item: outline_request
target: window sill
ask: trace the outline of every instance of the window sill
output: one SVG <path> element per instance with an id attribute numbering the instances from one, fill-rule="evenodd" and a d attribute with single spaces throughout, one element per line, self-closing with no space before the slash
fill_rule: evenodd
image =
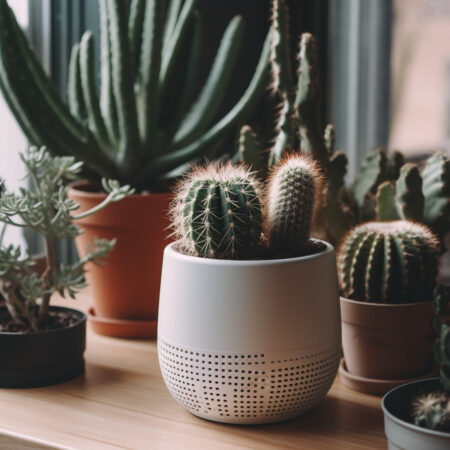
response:
<path id="1" fill-rule="evenodd" d="M 169 394 L 160 375 L 155 341 L 124 340 L 99 336 L 88 329 L 86 359 L 86 373 L 74 380 L 55 386 L 32 389 L 0 389 L 0 403 L 5 406 L 0 409 L 0 448 L 133 448 L 256 448 L 260 449 L 287 448 L 323 449 L 386 448 L 386 440 L 383 429 L 383 418 L 380 406 L 380 398 L 354 392 L 344 388 L 337 376 L 331 390 L 322 402 L 303 417 L 278 424 L 259 426 L 236 426 L 222 425 L 196 418 L 181 407 Z M 87 309 L 89 295 L 84 291 L 75 304 L 71 301 L 56 301 L 57 304 Z"/>

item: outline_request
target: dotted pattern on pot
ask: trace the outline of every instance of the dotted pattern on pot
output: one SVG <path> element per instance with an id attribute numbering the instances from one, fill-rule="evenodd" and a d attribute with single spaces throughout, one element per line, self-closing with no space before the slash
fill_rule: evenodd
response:
<path id="1" fill-rule="evenodd" d="M 159 362 L 164 380 L 173 397 L 193 414 L 212 420 L 231 423 L 262 423 L 284 420 L 301 414 L 307 411 L 327 393 L 337 373 L 341 352 L 341 348 L 324 349 L 310 353 L 296 351 L 273 354 L 263 353 L 242 354 L 222 352 L 208 352 L 168 343 L 159 338 L 158 343 Z"/>

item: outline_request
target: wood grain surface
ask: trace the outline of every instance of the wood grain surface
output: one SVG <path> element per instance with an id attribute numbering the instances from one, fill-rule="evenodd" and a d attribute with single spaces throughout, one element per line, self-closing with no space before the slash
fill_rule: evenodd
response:
<path id="1" fill-rule="evenodd" d="M 383 429 L 383 418 L 380 406 L 380 398 L 353 392 L 344 387 L 338 377 L 324 400 L 311 411 L 300 418 L 272 425 L 249 426 L 224 425 L 197 418 L 186 411 L 169 394 L 160 375 L 155 341 L 124 340 L 99 336 L 88 330 L 88 348 L 86 354 L 86 373 L 75 380 L 51 387 L 28 389 L 0 389 L 0 450 L 49 448 L 108 449 L 120 448 L 133 449 L 320 449 L 328 450 L 386 449 L 386 440 Z M 87 309 L 89 298 L 88 292 L 84 292 L 75 303 L 58 300 L 56 303 Z"/>

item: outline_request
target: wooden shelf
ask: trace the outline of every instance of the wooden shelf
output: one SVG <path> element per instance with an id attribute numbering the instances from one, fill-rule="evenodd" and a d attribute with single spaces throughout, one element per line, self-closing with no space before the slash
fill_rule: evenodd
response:
<path id="1" fill-rule="evenodd" d="M 51 387 L 28 389 L 0 389 L 0 449 L 73 448 L 91 450 L 117 448 L 144 449 L 205 449 L 228 448 L 287 449 L 386 449 L 386 444 L 379 398 L 350 391 L 343 386 L 338 377 L 325 399 L 311 411 L 302 417 L 287 422 L 270 425 L 252 426 L 222 425 L 197 418 L 186 411 L 170 396 L 160 375 L 155 341 L 124 340 L 99 336 L 88 330 L 88 348 L 86 354 L 86 373 L 75 380 Z M 65 301 L 56 303 L 86 309 L 89 301 L 87 292 L 80 295 L 76 303 Z"/>

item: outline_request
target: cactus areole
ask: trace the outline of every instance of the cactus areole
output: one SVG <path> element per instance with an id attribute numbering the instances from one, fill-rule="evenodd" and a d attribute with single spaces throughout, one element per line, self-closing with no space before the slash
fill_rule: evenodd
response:
<path id="1" fill-rule="evenodd" d="M 204 158 L 220 156 L 223 152 L 223 144 L 248 116 L 264 92 L 268 81 L 270 33 L 266 39 L 253 75 L 246 89 L 233 107 L 222 116 L 223 101 L 237 67 L 239 51 L 244 38 L 242 17 L 234 17 L 227 26 L 208 75 L 200 92 L 196 94 L 199 62 L 202 57 L 203 21 L 195 0 L 180 1 L 176 0 L 99 0 L 101 33 L 100 87 L 97 93 L 92 32 L 87 31 L 73 48 L 70 61 L 67 94 L 68 104 L 64 103 L 37 59 L 6 1 L 0 0 L 0 87 L 10 108 L 30 142 L 36 145 L 45 145 L 55 155 L 71 155 L 85 162 L 85 176 L 96 183 L 103 176 L 119 180 L 123 184 L 131 184 L 139 190 L 165 191 L 173 179 L 185 172 L 191 164 Z M 188 66 L 180 70 L 188 53 Z"/>

